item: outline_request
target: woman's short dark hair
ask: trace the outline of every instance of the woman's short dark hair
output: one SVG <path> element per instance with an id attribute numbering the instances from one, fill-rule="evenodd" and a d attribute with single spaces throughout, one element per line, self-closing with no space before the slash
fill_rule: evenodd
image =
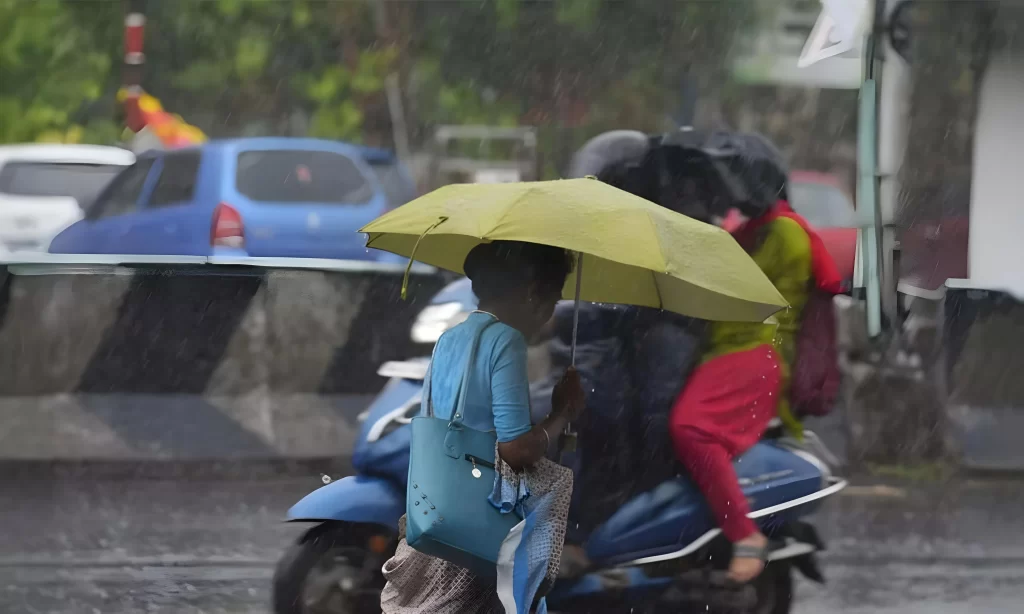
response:
<path id="1" fill-rule="evenodd" d="M 537 284 L 542 290 L 560 291 L 573 268 L 573 258 L 567 250 L 545 245 L 515 241 L 496 241 L 478 245 L 469 252 L 464 263 L 464 271 L 472 282 L 473 291 L 480 300 L 495 300 L 520 292 L 531 284 Z"/>

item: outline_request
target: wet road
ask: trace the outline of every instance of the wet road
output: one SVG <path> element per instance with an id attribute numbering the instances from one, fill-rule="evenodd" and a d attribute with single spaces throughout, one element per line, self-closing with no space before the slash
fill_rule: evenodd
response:
<path id="1" fill-rule="evenodd" d="M 253 481 L 199 480 L 24 480 L 0 482 L 0 613 L 134 614 L 139 613 L 268 613 L 269 581 L 274 561 L 299 528 L 277 522 L 289 504 L 320 482 L 317 477 Z M 824 562 L 831 583 L 824 589 L 804 583 L 799 584 L 796 613 L 1000 614 L 1024 611 L 1024 525 L 1019 516 L 1024 507 L 1024 490 L 1016 484 L 957 483 L 923 489 L 859 487 L 836 499 L 818 522 L 833 546 Z"/>

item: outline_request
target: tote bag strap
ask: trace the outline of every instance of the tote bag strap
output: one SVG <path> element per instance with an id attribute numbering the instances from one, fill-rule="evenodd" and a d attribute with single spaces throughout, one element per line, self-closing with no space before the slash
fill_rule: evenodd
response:
<path id="1" fill-rule="evenodd" d="M 463 372 L 462 378 L 452 417 L 449 423 L 449 427 L 456 425 L 461 425 L 465 417 L 464 410 L 468 393 L 470 376 L 474 365 L 478 347 L 484 331 L 489 327 L 498 321 L 493 319 L 479 329 L 472 340 Z"/>
<path id="2" fill-rule="evenodd" d="M 479 328 L 471 338 L 459 388 L 450 420 L 449 425 L 461 425 L 464 416 L 465 401 L 468 395 L 468 385 L 478 346 L 483 333 L 486 329 L 498 321 L 492 320 Z M 430 417 L 434 417 L 431 389 L 432 369 L 439 341 L 435 346 L 433 354 L 425 376 L 421 405 L 421 414 Z"/>
<path id="3" fill-rule="evenodd" d="M 437 348 L 440 343 L 440 339 L 435 344 L 425 375 L 421 397 L 421 415 L 429 417 L 434 417 L 431 397 L 431 391 L 432 369 Z"/>

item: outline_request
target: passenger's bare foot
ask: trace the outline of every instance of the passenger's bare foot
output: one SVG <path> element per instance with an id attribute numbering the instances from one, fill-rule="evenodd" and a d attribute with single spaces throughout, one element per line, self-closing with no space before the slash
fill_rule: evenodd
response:
<path id="1" fill-rule="evenodd" d="M 768 543 L 767 537 L 758 532 L 734 544 L 734 555 L 730 563 L 728 576 L 732 580 L 739 583 L 745 583 L 749 582 L 758 576 L 764 568 L 764 556 Z"/>

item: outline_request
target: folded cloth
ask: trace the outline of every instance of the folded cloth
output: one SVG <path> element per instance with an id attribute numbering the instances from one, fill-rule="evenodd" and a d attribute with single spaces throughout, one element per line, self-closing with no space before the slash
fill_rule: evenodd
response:
<path id="1" fill-rule="evenodd" d="M 490 497 L 491 503 L 504 512 L 518 511 L 524 519 L 512 529 L 502 544 L 497 563 L 497 594 L 507 614 L 546 614 L 547 610 L 541 587 L 550 587 L 557 577 L 564 542 L 573 485 L 572 470 L 544 458 L 521 473 L 516 472 L 504 462 L 496 452 L 496 471 L 494 489 Z"/>

